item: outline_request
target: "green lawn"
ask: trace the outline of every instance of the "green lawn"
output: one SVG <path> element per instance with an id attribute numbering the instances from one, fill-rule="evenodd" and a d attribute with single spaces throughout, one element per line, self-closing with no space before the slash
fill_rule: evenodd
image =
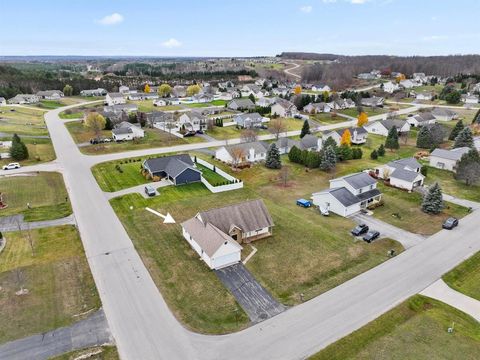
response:
<path id="1" fill-rule="evenodd" d="M 67 192 L 64 184 L 62 175 L 58 173 L 40 172 L 42 173 L 32 173 L 15 176 L 7 176 L 0 177 L 0 190 L 3 195 L 3 200 L 8 206 L 6 209 L 0 210 L 0 215 L 4 216 L 16 214 L 24 214 L 26 221 L 34 221 L 55 219 L 64 217 L 70 215 L 72 211 L 70 204 L 67 198 Z M 31 209 L 26 208 L 28 202 L 30 205 Z"/>
<path id="2" fill-rule="evenodd" d="M 310 358 L 312 360 L 369 360 L 374 359 L 378 360 L 429 359 L 442 360 L 467 359 L 472 360 L 477 359 L 480 352 L 480 327 L 476 321 L 464 313 L 438 301 L 418 295 L 409 299 L 360 329 L 324 349 Z M 453 333 L 446 332 L 453 322 L 455 324 Z"/>
<path id="3" fill-rule="evenodd" d="M 22 140 L 26 145 L 28 149 L 29 153 L 29 158 L 25 160 L 20 161 L 21 166 L 33 165 L 42 162 L 46 162 L 54 160 L 56 156 L 53 146 L 50 139 L 37 139 L 24 137 L 20 136 Z M 0 159 L 0 167 L 13 161 L 10 157 L 6 159 Z M 2 140 L 11 141 L 11 137 L 6 138 L 2 138 Z"/>
<path id="4" fill-rule="evenodd" d="M 205 333 L 221 333 L 235 330 L 246 326 L 248 322 L 246 317 L 223 287 L 216 277 L 198 257 L 182 237 L 180 223 L 193 216 L 199 211 L 252 199 L 263 198 L 276 224 L 272 237 L 255 242 L 258 252 L 246 265 L 258 280 L 278 299 L 284 304 L 293 305 L 300 302 L 300 293 L 304 294 L 305 299 L 310 299 L 387 260 L 387 250 L 394 248 L 398 252 L 402 251 L 401 245 L 387 238 L 369 245 L 351 238 L 349 231 L 354 224 L 351 220 L 335 216 L 321 217 L 315 209 L 302 209 L 295 205 L 295 200 L 301 197 L 310 197 L 312 192 L 318 191 L 328 186 L 328 180 L 333 176 L 317 170 L 306 172 L 303 167 L 290 163 L 286 157 L 282 159 L 290 168 L 290 178 L 287 189 L 279 184 L 278 171 L 267 169 L 261 164 L 234 174 L 245 182 L 245 188 L 213 195 L 201 184 L 163 188 L 161 195 L 150 199 L 145 199 L 137 194 L 133 194 L 111 200 L 112 205 L 128 232 L 157 285 L 174 313 L 188 328 Z M 165 225 L 161 220 L 145 211 L 146 206 L 162 212 L 169 212 L 176 220 L 176 225 Z M 229 170 L 222 164 L 197 153 L 222 170 Z M 235 311 L 241 319 L 235 319 Z"/>
<path id="5" fill-rule="evenodd" d="M 81 359 L 96 360 L 120 360 L 116 347 L 112 346 L 102 346 L 100 347 L 90 348 L 82 350 L 72 352 L 59 356 L 48 359 L 50 360 L 77 360 Z"/>
<path id="6" fill-rule="evenodd" d="M 189 143 L 193 143 L 204 142 L 203 138 L 197 136 L 184 138 L 180 138 L 157 129 L 150 129 L 145 129 L 145 137 L 142 139 L 138 139 L 131 141 L 127 141 L 118 143 L 114 142 L 97 145 L 90 145 L 81 147 L 82 152 L 89 155 L 104 154 L 134 150 L 156 147 L 164 147 L 184 144 Z M 67 123 L 66 126 L 76 143 L 88 143 L 91 138 L 95 137 L 95 133 L 84 126 L 81 121 L 77 121 Z M 111 131 L 103 130 L 101 134 L 102 137 L 111 137 L 112 135 Z"/>
<path id="7" fill-rule="evenodd" d="M 0 343 L 55 329 L 59 327 L 66 326 L 85 317 L 77 315 L 100 308 L 100 300 L 85 257 L 80 237 L 74 226 L 62 226 L 49 228 L 30 230 L 30 237 L 33 243 L 34 255 L 26 231 L 6 234 L 7 242 L 5 249 L 0 255 L 0 283 L 2 287 L 0 294 Z M 28 294 L 19 296 L 14 293 L 23 288 L 28 290 Z"/>
<path id="8" fill-rule="evenodd" d="M 468 186 L 462 181 L 456 180 L 452 172 L 431 167 L 428 167 L 427 175 L 426 179 L 426 183 L 430 185 L 438 182 L 442 189 L 444 193 L 460 198 L 480 202 L 480 185 L 476 185 Z"/>
<path id="9" fill-rule="evenodd" d="M 99 102 L 92 104 L 80 105 L 74 108 L 70 109 L 68 109 L 60 113 L 59 116 L 62 119 L 73 119 L 82 118 L 84 115 L 85 111 L 95 110 L 99 111 L 103 109 L 103 104 Z M 92 100 L 87 100 L 90 101 L 94 101 Z"/>
<path id="10" fill-rule="evenodd" d="M 211 185 L 216 186 L 217 184 L 221 184 L 229 180 L 227 180 L 227 179 L 210 169 L 198 163 L 197 162 L 196 166 L 202 173 L 203 178 L 208 181 Z"/>
<path id="11" fill-rule="evenodd" d="M 388 108 L 377 108 L 363 107 L 363 110 L 369 117 L 373 116 L 387 113 L 389 110 Z M 356 118 L 358 116 L 358 112 L 356 108 L 352 108 L 348 109 L 340 110 L 337 112 L 340 113 Z"/>
<path id="12" fill-rule="evenodd" d="M 334 115 L 334 113 L 320 113 L 318 114 L 309 115 L 310 118 L 322 124 L 334 124 L 344 122 L 349 120 L 345 118 L 337 115 Z"/>
<path id="13" fill-rule="evenodd" d="M 190 108 L 199 108 L 215 106 L 223 106 L 229 101 L 223 100 L 213 100 L 213 101 L 205 103 L 195 103 L 187 104 L 189 103 L 183 104 L 183 105 Z"/>
<path id="14" fill-rule="evenodd" d="M 104 191 L 113 192 L 149 182 L 140 172 L 142 163 L 145 158 L 135 158 L 126 160 L 114 161 L 97 164 L 92 168 L 92 172 L 100 187 Z M 119 172 L 116 167 L 118 165 L 122 172 Z"/>
<path id="15" fill-rule="evenodd" d="M 182 106 L 174 105 L 170 105 L 159 107 L 153 105 L 153 100 L 144 100 L 134 101 L 128 100 L 127 103 L 131 104 L 135 104 L 138 106 L 138 110 L 143 112 L 164 111 L 171 111 L 180 110 L 184 108 Z"/>
<path id="16" fill-rule="evenodd" d="M 391 224 L 411 232 L 426 235 L 430 235 L 442 230 L 442 224 L 448 217 L 452 216 L 460 218 L 468 214 L 468 209 L 451 203 L 445 203 L 446 207 L 441 213 L 436 215 L 424 213 L 421 209 L 422 195 L 415 192 L 409 193 L 402 190 L 386 186 L 380 183 L 378 186 L 382 194 L 384 205 L 373 210 L 375 217 Z"/>
<path id="17" fill-rule="evenodd" d="M 7 106 L 0 108 L 0 132 L 12 133 L 16 133 L 20 135 L 49 135 L 43 118 L 44 110 L 39 109 Z"/>
<path id="18" fill-rule="evenodd" d="M 456 290 L 480 301 L 480 252 L 477 253 L 443 276 L 443 280 L 451 287 Z"/>

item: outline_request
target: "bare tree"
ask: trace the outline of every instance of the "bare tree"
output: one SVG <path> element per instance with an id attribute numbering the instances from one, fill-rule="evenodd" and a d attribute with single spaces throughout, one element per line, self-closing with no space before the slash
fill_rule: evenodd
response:
<path id="1" fill-rule="evenodd" d="M 244 149 L 240 147 L 233 147 L 230 152 L 230 154 L 232 158 L 232 166 L 233 168 L 237 168 L 239 164 L 241 164 L 244 160 L 246 156 L 246 153 Z"/>
<path id="2" fill-rule="evenodd" d="M 255 130 L 251 129 L 246 129 L 241 132 L 241 138 L 242 142 L 253 142 L 257 141 L 258 138 L 257 133 Z"/>
<path id="3" fill-rule="evenodd" d="M 279 177 L 281 184 L 285 187 L 287 186 L 290 173 L 290 171 L 289 166 L 282 166 L 282 167 L 279 173 Z"/>
<path id="4" fill-rule="evenodd" d="M 282 118 L 278 118 L 276 119 L 272 119 L 269 123 L 269 124 L 268 128 L 271 133 L 274 134 L 276 139 L 278 140 L 279 138 L 281 133 L 283 133 L 287 131 L 287 127 L 285 122 Z"/>
<path id="5" fill-rule="evenodd" d="M 19 295 L 23 295 L 25 292 L 25 288 L 24 290 L 25 284 L 25 275 L 23 269 L 20 267 L 18 267 L 12 270 L 14 278 L 15 283 L 19 289 L 19 291 L 15 294 Z"/>

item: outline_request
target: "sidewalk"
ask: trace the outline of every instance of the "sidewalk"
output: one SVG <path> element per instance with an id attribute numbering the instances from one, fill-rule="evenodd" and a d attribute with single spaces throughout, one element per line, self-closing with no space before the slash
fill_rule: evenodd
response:
<path id="1" fill-rule="evenodd" d="M 462 311 L 471 316 L 475 319 L 480 322 L 480 301 L 472 298 L 454 290 L 447 285 L 441 278 L 422 291 L 420 294 L 443 302 Z"/>

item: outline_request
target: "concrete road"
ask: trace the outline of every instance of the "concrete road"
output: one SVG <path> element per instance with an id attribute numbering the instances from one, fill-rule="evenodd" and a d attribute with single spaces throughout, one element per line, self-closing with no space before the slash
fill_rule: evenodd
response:
<path id="1" fill-rule="evenodd" d="M 76 350 L 113 343 L 113 340 L 109 331 L 106 319 L 102 310 L 99 310 L 84 320 L 78 322 L 68 327 L 61 328 L 45 333 L 6 343 L 0 346 L 0 359 L 17 360 L 33 359 L 38 360 L 48 359 L 52 357 Z"/>
<path id="2" fill-rule="evenodd" d="M 369 226 L 370 230 L 376 230 L 380 232 L 380 237 L 383 238 L 387 237 L 397 241 L 401 243 L 404 248 L 407 249 L 417 245 L 425 239 L 425 237 L 421 235 L 412 233 L 397 227 L 396 227 L 374 217 L 363 214 L 358 214 L 352 217 L 358 224 L 363 223 Z"/>
<path id="3" fill-rule="evenodd" d="M 133 156 L 199 149 L 208 144 L 192 144 L 169 148 L 140 150 L 126 153 L 90 157 L 81 154 L 58 116 L 65 108 L 50 111 L 46 115 L 46 121 L 60 163 L 63 167 L 64 175 L 88 260 L 101 297 L 107 319 L 122 359 L 223 359 L 227 353 L 229 359 L 303 359 L 369 322 L 407 298 L 419 292 L 438 279 L 446 272 L 480 249 L 480 242 L 476 233 L 480 219 L 480 211 L 476 211 L 463 219 L 459 227 L 451 232 L 442 231 L 407 250 L 398 256 L 310 301 L 290 309 L 266 321 L 234 334 L 219 336 L 209 336 L 192 333 L 184 328 L 174 317 L 151 278 L 120 221 L 116 216 L 90 171 L 90 167 L 97 162 Z"/>
<path id="4" fill-rule="evenodd" d="M 293 65 L 292 66 L 286 69 L 284 69 L 284 72 L 288 75 L 292 76 L 297 79 L 300 80 L 301 78 L 301 76 L 297 74 L 292 72 L 292 70 L 294 70 L 300 67 L 300 64 L 295 63 L 291 62 L 286 62 L 286 64 L 291 65 Z"/>

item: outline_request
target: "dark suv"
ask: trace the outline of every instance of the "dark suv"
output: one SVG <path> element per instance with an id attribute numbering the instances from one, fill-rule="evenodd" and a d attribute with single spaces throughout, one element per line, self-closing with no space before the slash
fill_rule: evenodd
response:
<path id="1" fill-rule="evenodd" d="M 442 224 L 442 228 L 445 229 L 451 230 L 455 227 L 458 226 L 458 219 L 457 219 L 453 217 L 449 217 L 449 218 L 445 220 L 446 221 Z"/>
<path id="2" fill-rule="evenodd" d="M 355 227 L 355 228 L 351 230 L 351 234 L 355 236 L 359 236 L 367 232 L 368 232 L 369 228 L 366 224 L 361 224 Z"/>
<path id="3" fill-rule="evenodd" d="M 363 236 L 363 240 L 367 242 L 367 243 L 371 243 L 373 240 L 377 239 L 380 235 L 380 233 L 379 232 L 374 230 L 370 230 Z"/>

